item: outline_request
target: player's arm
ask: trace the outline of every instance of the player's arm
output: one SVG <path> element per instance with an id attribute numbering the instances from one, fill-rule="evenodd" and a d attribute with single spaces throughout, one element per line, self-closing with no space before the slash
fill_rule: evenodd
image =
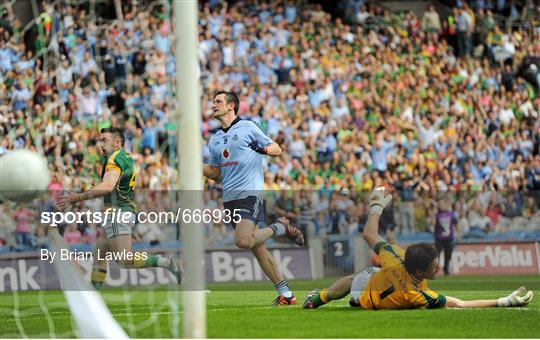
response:
<path id="1" fill-rule="evenodd" d="M 449 296 L 446 296 L 446 303 L 445 307 L 450 308 L 478 308 L 497 307 L 497 300 L 493 299 L 483 300 L 475 300 L 467 301 L 461 300 L 457 298 Z"/>
<path id="2" fill-rule="evenodd" d="M 104 174 L 103 181 L 96 186 L 90 190 L 77 195 L 78 197 L 78 202 L 104 196 L 112 192 L 114 189 L 120 177 L 120 172 L 117 170 L 109 170 Z"/>
<path id="3" fill-rule="evenodd" d="M 209 164 L 203 164 L 203 174 L 204 176 L 217 182 L 220 181 L 221 177 L 221 173 L 219 165 L 220 164 L 219 157 L 218 153 L 211 147 L 212 143 L 212 139 L 211 138 L 208 142 L 208 143 L 210 154 Z"/>
<path id="4" fill-rule="evenodd" d="M 374 190 L 371 194 L 369 199 L 369 203 L 370 207 L 369 216 L 363 231 L 362 235 L 364 239 L 370 246 L 370 247 L 375 248 L 376 244 L 383 240 L 379 235 L 378 231 L 379 227 L 379 221 L 382 214 L 384 208 L 388 205 L 392 198 L 392 194 L 385 195 L 384 187 L 379 187 Z"/>
<path id="5" fill-rule="evenodd" d="M 219 167 L 214 166 L 206 164 L 204 164 L 203 167 L 203 172 L 204 176 L 215 181 L 219 181 L 221 177 L 221 173 Z"/>
<path id="6" fill-rule="evenodd" d="M 273 157 L 277 157 L 282 154 L 282 150 L 280 146 L 266 135 L 254 122 L 251 130 L 252 134 L 251 135 L 252 140 L 249 145 L 254 151 L 264 155 L 268 155 Z"/>
<path id="7" fill-rule="evenodd" d="M 525 287 L 522 286 L 507 296 L 497 299 L 473 300 L 467 301 L 461 300 L 457 298 L 446 296 L 446 303 L 445 307 L 452 308 L 477 308 L 500 307 L 512 307 L 525 306 L 531 302 L 534 294 L 531 290 L 527 291 Z"/>
<path id="8" fill-rule="evenodd" d="M 104 196 L 108 194 L 113 191 L 120 177 L 120 169 L 117 167 L 109 170 L 104 174 L 103 181 L 96 186 L 90 190 L 79 194 L 71 193 L 62 197 L 58 198 L 57 204 L 59 209 L 63 210 L 75 203 L 95 198 Z"/>
<path id="9" fill-rule="evenodd" d="M 271 144 L 266 146 L 266 154 L 273 157 L 277 157 L 281 155 L 282 154 L 282 150 L 280 146 L 276 143 L 274 142 Z"/>
<path id="10" fill-rule="evenodd" d="M 250 145 L 251 149 L 261 154 L 268 155 L 268 156 L 277 157 L 281 155 L 282 154 L 282 150 L 281 148 L 277 143 L 273 142 L 271 144 L 265 145 L 261 142 L 259 141 L 253 141 Z"/>
<path id="11" fill-rule="evenodd" d="M 378 214 L 370 214 L 367 221 L 363 231 L 362 236 L 372 249 L 373 249 L 378 242 L 384 241 L 382 237 L 378 234 L 380 215 Z"/>

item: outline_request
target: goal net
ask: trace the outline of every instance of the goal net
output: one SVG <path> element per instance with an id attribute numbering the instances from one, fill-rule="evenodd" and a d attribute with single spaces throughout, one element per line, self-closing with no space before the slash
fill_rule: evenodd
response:
<path id="1" fill-rule="evenodd" d="M 186 96 L 176 89 L 176 72 L 186 72 L 185 68 L 177 70 L 173 18 L 173 1 L 117 1 L 57 0 L 43 3 L 6 1 L 0 7 L 13 28 L 30 17 L 25 26 L 11 31 L 15 42 L 32 51 L 27 62 L 34 66 L 24 72 L 36 81 L 36 107 L 29 108 L 22 132 L 32 136 L 24 146 L 40 153 L 48 159 L 52 179 L 48 191 L 35 201 L 24 203 L 0 202 L 0 301 L 1 337 L 57 338 L 62 337 L 113 338 L 139 337 L 152 338 L 181 337 L 189 329 L 191 337 L 204 337 L 205 318 L 201 317 L 204 291 L 196 288 L 203 284 L 201 266 L 186 269 L 195 272 L 198 282 L 189 281 L 184 296 L 174 274 L 166 267 L 121 269 L 114 260 L 109 260 L 105 281 L 98 293 L 91 284 L 96 242 L 104 231 L 99 223 L 83 214 L 105 211 L 101 199 L 86 201 L 63 212 L 62 221 L 55 223 L 53 217 L 43 223 L 43 215 L 59 212 L 54 204 L 57 196 L 72 191 L 87 191 L 100 182 L 99 130 L 110 126 L 124 128 L 126 136 L 125 150 L 133 158 L 136 177 L 134 202 L 140 215 L 145 213 L 146 219 L 135 224 L 132 231 L 132 250 L 134 254 L 158 255 L 161 260 L 171 257 L 181 266 L 187 247 L 180 241 L 193 236 L 201 244 L 202 238 L 186 226 L 194 226 L 175 214 L 181 204 L 178 188 L 195 189 L 178 182 L 198 170 L 177 160 L 191 156 L 178 148 L 180 134 L 176 100 Z M 194 312 L 183 309 L 182 300 L 200 307 Z M 193 198 L 202 195 L 191 195 L 189 202 L 193 208 L 199 204 Z M 196 26 L 196 11 L 191 11 L 192 19 L 189 23 Z M 182 6 L 196 8 L 196 3 L 184 2 Z M 0 101 L 10 102 L 3 90 Z M 183 145 L 187 148 L 198 144 L 192 141 Z M 188 111 L 185 100 L 179 110 Z M 67 219 L 69 213 L 77 218 L 73 222 Z M 199 257 L 202 247 L 195 249 Z M 189 129 L 184 120 L 183 129 Z"/>

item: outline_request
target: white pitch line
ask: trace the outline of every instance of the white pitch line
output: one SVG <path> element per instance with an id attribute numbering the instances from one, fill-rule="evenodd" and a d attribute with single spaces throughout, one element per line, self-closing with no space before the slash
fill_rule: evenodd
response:
<path id="1" fill-rule="evenodd" d="M 235 308 L 212 308 L 206 310 L 209 312 L 234 311 L 260 309 L 258 310 L 280 308 L 276 306 L 260 306 L 258 307 L 241 307 Z M 166 312 L 140 312 L 122 313 L 118 313 L 110 312 L 115 316 L 121 316 L 144 315 L 161 315 L 172 314 L 168 311 Z M 57 311 L 55 312 L 49 312 L 50 315 L 60 315 L 55 318 L 62 317 L 70 317 L 71 313 L 68 311 Z M 31 313 L 27 314 L 21 313 L 22 318 L 26 317 L 30 317 L 47 318 L 43 313 Z M 4 320 L 11 316 L 7 315 L 3 316 Z M 179 311 L 180 314 L 184 313 L 184 311 Z"/>
<path id="2" fill-rule="evenodd" d="M 486 308 L 478 307 L 461 307 L 463 308 L 457 307 L 450 307 L 448 308 L 444 308 L 444 310 L 486 310 Z M 511 308 L 506 308 L 507 311 L 512 311 L 512 310 L 516 311 L 529 310 L 536 310 L 536 308 L 524 307 L 509 307 Z M 494 308 L 496 307 L 492 307 L 490 308 Z"/>
<path id="3" fill-rule="evenodd" d="M 245 306 L 247 307 L 223 308 L 210 308 L 206 310 L 209 312 L 235 311 L 254 310 L 263 310 L 279 308 L 284 308 L 277 306 Z M 122 316 L 143 315 L 143 314 L 151 316 L 152 315 L 166 315 L 172 313 L 169 311 L 165 311 L 161 312 L 140 312 L 122 313 L 118 313 L 110 312 L 115 316 Z M 53 311 L 48 313 L 51 315 L 58 315 L 61 317 L 67 317 L 71 316 L 70 311 Z M 26 317 L 36 317 L 47 318 L 43 313 L 31 313 L 25 314 L 24 312 L 19 315 L 23 318 Z M 536 310 L 536 308 L 526 307 L 514 307 L 506 310 L 511 311 Z M 485 310 L 485 308 L 461 308 L 455 307 L 453 308 L 445 308 L 445 310 L 472 310 L 476 309 L 481 310 Z M 14 317 L 10 315 L 4 315 L 2 319 L 9 319 L 10 317 L 14 319 Z M 179 311 L 180 314 L 184 313 L 184 311 Z"/>
<path id="4" fill-rule="evenodd" d="M 223 308 L 212 308 L 206 310 L 209 312 L 237 311 L 252 310 L 263 310 L 281 308 L 277 306 L 252 306 L 254 307 Z M 153 315 L 166 315 L 172 313 L 169 311 L 162 312 L 142 312 L 120 313 L 111 313 L 115 316 L 121 316 L 146 315 L 152 316 Z M 61 312 L 63 311 L 57 311 L 55 312 L 49 312 L 50 315 L 59 315 L 54 318 L 70 317 L 71 315 L 69 311 Z M 35 313 L 27 314 L 21 313 L 20 318 L 29 317 L 46 318 L 46 316 L 41 313 Z M 524 307 L 516 307 L 512 308 L 508 308 L 508 310 L 520 311 L 527 310 L 536 310 L 536 308 Z M 485 308 L 459 308 L 448 308 L 445 310 L 461 310 L 465 309 L 470 310 L 476 309 L 481 310 L 485 310 Z M 10 318 L 15 319 L 12 315 L 3 315 L 4 320 Z M 180 315 L 184 313 L 184 311 L 179 311 Z"/>

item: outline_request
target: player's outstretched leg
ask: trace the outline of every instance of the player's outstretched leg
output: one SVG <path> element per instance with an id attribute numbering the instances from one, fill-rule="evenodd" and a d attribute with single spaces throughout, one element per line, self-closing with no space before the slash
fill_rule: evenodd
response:
<path id="1" fill-rule="evenodd" d="M 146 260 L 142 258 L 136 259 L 133 260 L 133 264 L 130 266 L 128 263 L 128 267 L 135 268 L 160 267 L 168 269 L 172 273 L 176 280 L 179 285 L 183 283 L 183 269 L 181 265 L 175 260 L 173 256 L 168 257 L 164 257 L 159 255 L 148 254 Z"/>
<path id="2" fill-rule="evenodd" d="M 134 252 L 132 258 L 119 260 L 117 263 L 121 268 L 128 269 L 137 268 L 160 267 L 168 269 L 175 277 L 178 284 L 182 284 L 182 268 L 173 257 L 164 257 L 160 255 L 146 254 L 139 252 Z M 124 251 L 127 253 L 131 252 L 131 235 L 119 235 L 108 241 L 112 252 L 118 252 L 120 253 Z"/>
<path id="3" fill-rule="evenodd" d="M 351 285 L 353 281 L 354 274 L 352 274 L 341 278 L 334 282 L 329 288 L 320 290 L 316 289 L 308 293 L 307 299 L 304 303 L 303 308 L 306 309 L 312 309 L 317 308 L 333 300 L 340 299 L 346 296 L 351 290 Z"/>
<path id="4" fill-rule="evenodd" d="M 296 305 L 297 301 L 296 296 L 292 293 L 291 289 L 286 280 L 281 280 L 276 286 L 277 291 L 278 290 L 279 294 L 278 296 L 273 302 L 274 305 Z"/>
<path id="5" fill-rule="evenodd" d="M 336 281 L 327 289 L 317 290 L 311 291 L 308 295 L 306 300 L 303 305 L 304 309 L 312 309 L 317 308 L 333 300 L 341 299 L 350 293 L 352 297 L 349 303 L 352 307 L 360 307 L 360 299 L 365 287 L 372 275 L 380 270 L 380 268 L 373 267 L 369 267 L 354 274 L 340 278 Z"/>
<path id="6" fill-rule="evenodd" d="M 313 309 L 317 308 L 321 306 L 327 302 L 326 299 L 322 300 L 320 295 L 321 293 L 322 292 L 318 289 L 314 289 L 308 293 L 307 297 L 303 305 L 304 310 L 305 309 Z"/>
<path id="7" fill-rule="evenodd" d="M 300 230 L 292 225 L 286 217 L 279 217 L 274 223 L 269 226 L 274 231 L 274 236 L 285 236 L 295 243 L 299 246 L 304 245 L 304 239 L 303 235 Z"/>
<path id="8" fill-rule="evenodd" d="M 297 299 L 291 290 L 286 280 L 283 279 L 276 262 L 272 255 L 264 245 L 265 244 L 260 244 L 250 249 L 258 261 L 260 266 L 274 284 L 279 296 L 272 302 L 276 305 L 292 305 L 297 303 Z"/>
<path id="9" fill-rule="evenodd" d="M 168 267 L 169 271 L 174 275 L 179 285 L 182 284 L 183 280 L 183 269 L 181 265 L 175 260 L 173 256 L 169 256 L 171 257 L 168 257 L 170 263 Z"/>
<path id="10" fill-rule="evenodd" d="M 107 242 L 107 239 L 103 233 L 97 241 L 93 256 L 93 266 L 91 274 L 91 283 L 94 288 L 99 291 L 104 283 L 106 278 L 107 272 L 107 260 L 103 259 L 98 256 L 98 252 L 102 253 L 106 253 L 109 249 Z"/>

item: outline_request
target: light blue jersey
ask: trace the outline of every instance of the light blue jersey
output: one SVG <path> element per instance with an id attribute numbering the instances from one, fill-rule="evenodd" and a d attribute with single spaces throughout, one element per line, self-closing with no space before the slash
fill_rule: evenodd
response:
<path id="1" fill-rule="evenodd" d="M 223 202 L 245 198 L 249 196 L 256 196 L 262 199 L 262 192 L 264 188 L 263 163 L 263 155 L 256 152 L 251 149 L 250 144 L 255 141 L 265 146 L 274 142 L 254 123 L 249 120 L 241 120 L 238 116 L 228 129 L 221 129 L 211 137 L 209 141 L 210 159 L 210 165 L 220 168 L 222 188 L 222 194 Z"/>

